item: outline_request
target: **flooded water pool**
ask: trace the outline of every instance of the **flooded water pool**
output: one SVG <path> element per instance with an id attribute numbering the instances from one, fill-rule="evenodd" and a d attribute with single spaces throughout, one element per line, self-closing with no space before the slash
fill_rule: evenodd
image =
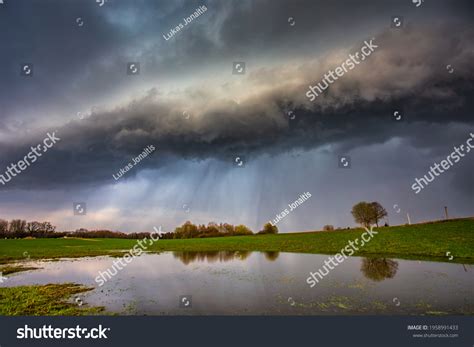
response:
<path id="1" fill-rule="evenodd" d="M 474 269 L 472 265 L 379 258 L 368 258 L 352 257 L 333 270 L 312 289 L 306 282 L 306 278 L 323 265 L 326 255 L 267 252 L 166 252 L 158 254 L 144 254 L 136 258 L 99 287 L 94 278 L 112 268 L 117 258 L 107 257 L 94 257 L 23 263 L 40 267 L 42 269 L 12 274 L 1 286 L 10 286 L 74 282 L 95 288 L 91 291 L 80 295 L 80 301 L 89 306 L 104 306 L 106 311 L 123 315 L 269 315 L 384 314 L 472 314 L 474 310 Z"/>

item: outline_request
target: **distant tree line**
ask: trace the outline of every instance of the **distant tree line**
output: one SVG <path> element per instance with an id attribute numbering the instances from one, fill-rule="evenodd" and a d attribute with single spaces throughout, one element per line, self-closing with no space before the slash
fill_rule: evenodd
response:
<path id="1" fill-rule="evenodd" d="M 92 230 L 82 229 L 82 228 L 75 231 L 66 232 L 66 236 L 72 237 L 87 238 L 111 238 L 134 239 L 142 239 L 147 238 L 149 239 L 152 234 L 156 236 L 156 233 L 143 232 L 139 233 L 126 233 L 114 231 L 106 230 Z"/>
<path id="2" fill-rule="evenodd" d="M 0 219 L 0 237 L 5 238 L 22 238 L 30 236 L 33 237 L 41 237 L 45 238 L 50 237 L 63 237 L 65 233 L 59 233 L 55 232 L 56 228 L 49 222 L 40 222 L 36 221 L 28 222 L 25 220 L 18 219 L 14 219 L 9 222 L 3 219 Z"/>
<path id="3" fill-rule="evenodd" d="M 56 227 L 49 222 L 36 222 L 38 221 L 27 222 L 26 220 L 16 219 L 9 221 L 0 218 L 0 238 L 24 238 L 28 237 L 41 238 L 56 238 L 69 237 L 92 238 L 112 238 L 135 239 L 139 239 L 150 238 L 151 233 L 126 233 L 107 230 L 94 230 L 90 231 L 82 228 L 75 231 L 66 231 L 60 232 L 56 231 Z"/>
<path id="4" fill-rule="evenodd" d="M 134 239 L 139 239 L 150 238 L 152 234 L 156 240 L 156 233 L 147 232 L 135 233 L 128 233 L 106 230 L 88 230 L 83 228 L 73 231 L 66 231 L 60 232 L 56 231 L 56 227 L 49 222 L 27 222 L 26 220 L 14 219 L 9 222 L 0 218 L 0 238 L 23 238 L 27 237 L 42 238 L 57 238 L 68 237 L 91 238 L 111 238 Z M 162 239 L 177 239 L 196 238 L 217 237 L 254 235 L 253 231 L 245 225 L 239 225 L 235 226 L 231 224 L 210 222 L 207 226 L 203 224 L 196 225 L 187 220 L 183 225 L 176 228 L 174 232 L 160 233 L 159 237 Z M 278 233 L 278 228 L 268 222 L 258 234 L 274 234 Z"/>
<path id="5" fill-rule="evenodd" d="M 170 232 L 162 235 L 162 239 L 174 239 L 197 238 L 218 237 L 237 236 L 254 235 L 253 231 L 248 227 L 242 224 L 235 226 L 228 223 L 222 223 L 218 224 L 214 222 L 210 222 L 207 226 L 203 224 L 199 225 L 196 225 L 188 221 L 181 226 L 176 228 L 173 233 Z M 278 228 L 274 225 L 270 223 L 266 223 L 261 231 L 256 234 L 274 234 L 278 233 Z"/>
<path id="6" fill-rule="evenodd" d="M 169 232 L 161 234 L 161 238 L 166 239 L 179 239 L 196 238 L 219 237 L 233 236 L 254 235 L 251 229 L 244 225 L 239 225 L 235 226 L 231 224 L 227 223 L 222 223 L 218 224 L 214 222 L 210 222 L 207 226 L 203 224 L 199 225 L 194 224 L 187 220 L 183 225 L 176 228 L 174 232 Z"/>
<path id="7" fill-rule="evenodd" d="M 272 223 L 269 222 L 265 224 L 262 230 L 257 233 L 261 235 L 264 234 L 277 234 L 278 232 L 278 228 L 277 226 L 272 224 Z"/>

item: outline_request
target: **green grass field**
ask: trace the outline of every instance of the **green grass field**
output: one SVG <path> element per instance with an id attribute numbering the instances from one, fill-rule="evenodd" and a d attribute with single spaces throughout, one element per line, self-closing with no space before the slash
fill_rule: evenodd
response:
<path id="1" fill-rule="evenodd" d="M 361 256 L 380 256 L 394 258 L 428 260 L 474 264 L 474 218 L 455 220 L 406 226 L 385 227 L 377 228 L 378 234 L 367 244 L 354 254 Z M 358 239 L 365 230 L 361 229 L 353 229 L 341 231 L 289 233 L 285 234 L 227 237 L 195 239 L 173 240 L 159 240 L 146 250 L 151 252 L 168 251 L 269 251 L 305 253 L 335 254 L 347 245 L 347 241 Z M 7 263 L 14 260 L 38 259 L 51 258 L 108 255 L 118 255 L 122 251 L 129 250 L 136 244 L 137 240 L 115 239 L 18 239 L 0 240 L 0 263 Z M 453 256 L 453 260 L 448 260 L 447 251 Z"/>
<path id="2" fill-rule="evenodd" d="M 40 286 L 24 286 L 9 288 L 0 288 L 0 315 L 5 316 L 11 316 L 26 315 L 31 316 L 54 315 L 74 316 L 85 315 L 92 315 L 102 313 L 104 307 L 87 307 L 81 308 L 74 302 L 67 302 L 72 295 L 82 293 L 90 290 L 92 288 L 87 288 L 76 284 L 66 283 L 64 284 L 51 284 Z"/>

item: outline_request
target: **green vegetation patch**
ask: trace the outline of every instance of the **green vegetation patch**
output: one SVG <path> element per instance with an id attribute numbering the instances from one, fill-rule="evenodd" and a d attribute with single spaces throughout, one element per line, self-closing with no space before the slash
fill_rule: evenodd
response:
<path id="1" fill-rule="evenodd" d="M 14 273 L 25 271 L 40 269 L 37 267 L 32 267 L 20 266 L 12 265 L 8 265 L 6 266 L 1 266 L 0 269 L 0 273 L 2 273 L 2 275 L 8 275 Z"/>
<path id="2" fill-rule="evenodd" d="M 11 316 L 15 315 L 38 316 L 66 315 L 68 316 L 91 315 L 97 314 L 103 311 L 104 307 L 88 307 L 82 308 L 77 303 L 66 302 L 71 296 L 91 290 L 93 288 L 87 288 L 77 284 L 70 283 L 60 284 L 37 285 L 29 286 L 9 287 L 0 288 L 0 315 Z"/>

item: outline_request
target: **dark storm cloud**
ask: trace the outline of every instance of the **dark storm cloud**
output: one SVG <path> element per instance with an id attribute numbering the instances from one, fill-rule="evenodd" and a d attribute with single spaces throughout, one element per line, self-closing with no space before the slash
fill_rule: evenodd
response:
<path id="1" fill-rule="evenodd" d="M 407 29 L 403 34 L 386 31 L 375 37 L 379 48 L 371 57 L 331 86 L 328 94 L 321 96 L 311 103 L 305 96 L 308 85 L 320 80 L 324 73 L 338 65 L 347 58 L 347 51 L 330 53 L 318 61 L 311 60 L 297 63 L 289 61 L 286 65 L 250 71 L 246 79 L 224 85 L 200 84 L 186 90 L 167 94 L 155 90 L 125 106 L 95 113 L 83 120 L 72 122 L 57 129 L 61 141 L 36 164 L 16 178 L 6 187 L 48 187 L 62 184 L 97 183 L 110 180 L 112 175 L 150 144 L 157 146 L 157 152 L 141 164 L 130 176 L 135 174 L 141 169 L 165 165 L 176 157 L 191 159 L 217 158 L 231 162 L 237 154 L 252 157 L 265 153 L 276 154 L 294 149 L 309 149 L 330 144 L 344 151 L 364 145 L 384 142 L 394 137 L 406 138 L 415 147 L 431 149 L 434 156 L 452 145 L 440 140 L 439 132 L 434 136 L 425 130 L 432 124 L 443 125 L 451 141 L 463 135 L 461 129 L 473 128 L 472 101 L 474 96 L 472 64 L 472 30 L 462 26 L 455 28 L 441 26 L 435 29 Z M 0 167 L 4 167 L 22 158 L 34 143 L 30 139 L 6 144 L 0 148 Z M 403 122 L 396 122 L 391 114 L 400 108 L 405 116 Z M 449 74 L 446 69 L 446 62 L 456 67 L 455 74 Z M 294 110 L 296 120 L 288 120 L 287 110 Z M 240 105 L 231 99 L 244 95 Z M 38 142 L 45 133 L 56 129 L 47 129 L 37 136 Z M 352 46 L 351 52 L 360 49 L 361 42 Z M 183 115 L 184 109 L 192 115 L 188 120 Z"/>
<path id="2" fill-rule="evenodd" d="M 87 102 L 89 107 L 99 102 L 102 97 L 111 95 L 126 82 L 126 63 L 130 61 L 151 60 L 158 52 L 149 52 L 144 47 L 153 46 L 158 51 L 163 43 L 162 33 L 175 25 L 177 18 L 181 20 L 185 13 L 193 13 L 197 1 L 189 1 L 184 7 L 182 2 L 170 1 L 146 1 L 134 2 L 115 0 L 110 0 L 102 8 L 94 1 L 39 1 L 17 0 L 5 2 L 0 9 L 0 73 L 2 86 L 7 86 L 0 95 L 0 119 L 9 116 L 22 117 L 21 112 L 25 108 L 38 109 L 37 117 L 49 118 L 47 114 L 39 112 L 38 108 L 64 113 L 64 109 L 69 109 L 69 113 L 75 114 L 79 104 Z M 21 63 L 31 63 L 34 67 L 34 78 L 26 79 L 20 76 L 20 67 Z M 80 21 L 84 24 L 80 27 L 76 21 Z M 154 69 L 150 68 L 147 72 L 154 73 Z M 155 40 L 161 45 L 152 45 Z"/>
<path id="3" fill-rule="evenodd" d="M 277 51 L 296 56 L 301 52 L 315 52 L 320 47 L 335 46 L 339 40 L 347 40 L 378 23 L 387 26 L 390 15 L 400 12 L 416 22 L 421 22 L 427 17 L 440 21 L 454 14 L 460 19 L 468 13 L 469 2 L 431 1 L 421 14 L 409 2 L 391 1 L 355 1 L 349 5 L 344 1 L 286 1 L 280 0 L 246 1 L 138 1 L 110 0 L 101 8 L 93 1 L 48 1 L 8 0 L 0 8 L 0 73 L 2 86 L 9 86 L 0 95 L 0 118 L 20 117 L 23 110 L 37 110 L 42 107 L 49 111 L 77 113 L 78 104 L 88 101 L 90 106 L 124 86 L 126 77 L 124 72 L 126 61 L 141 61 L 149 78 L 175 75 L 210 66 L 223 59 L 230 63 L 236 57 L 250 58 L 256 55 L 270 60 L 268 54 Z M 167 43 L 161 36 L 202 4 L 206 4 L 209 10 L 175 39 Z M 19 65 L 24 62 L 33 63 L 35 78 L 27 81 L 19 76 Z M 287 21 L 290 16 L 296 19 L 297 25 L 290 30 Z M 83 27 L 77 27 L 76 18 L 84 20 Z M 36 115 L 37 124 L 47 114 Z M 0 127 L 5 128 L 4 122 L 0 122 Z"/>
<path id="4" fill-rule="evenodd" d="M 3 105 L 7 103 L 12 96 L 16 96 L 16 103 L 20 98 L 34 104 L 44 98 L 50 103 L 58 100 L 63 95 L 59 91 L 64 88 L 71 89 L 70 84 L 80 71 L 85 72 L 85 63 L 90 63 L 120 44 L 120 29 L 109 24 L 104 19 L 103 12 L 97 11 L 96 7 L 93 2 L 85 5 L 75 1 L 69 1 L 61 3 L 50 1 L 16 1 L 6 3 L 1 10 L 0 30 L 2 38 L 0 73 L 2 77 L 2 85 L 9 86 L 8 91 L 0 96 Z M 34 64 L 34 80 L 26 81 L 19 76 L 20 64 L 25 62 Z M 83 28 L 79 28 L 75 21 L 79 16 L 87 23 Z M 15 108 L 15 103 L 9 105 Z"/>

